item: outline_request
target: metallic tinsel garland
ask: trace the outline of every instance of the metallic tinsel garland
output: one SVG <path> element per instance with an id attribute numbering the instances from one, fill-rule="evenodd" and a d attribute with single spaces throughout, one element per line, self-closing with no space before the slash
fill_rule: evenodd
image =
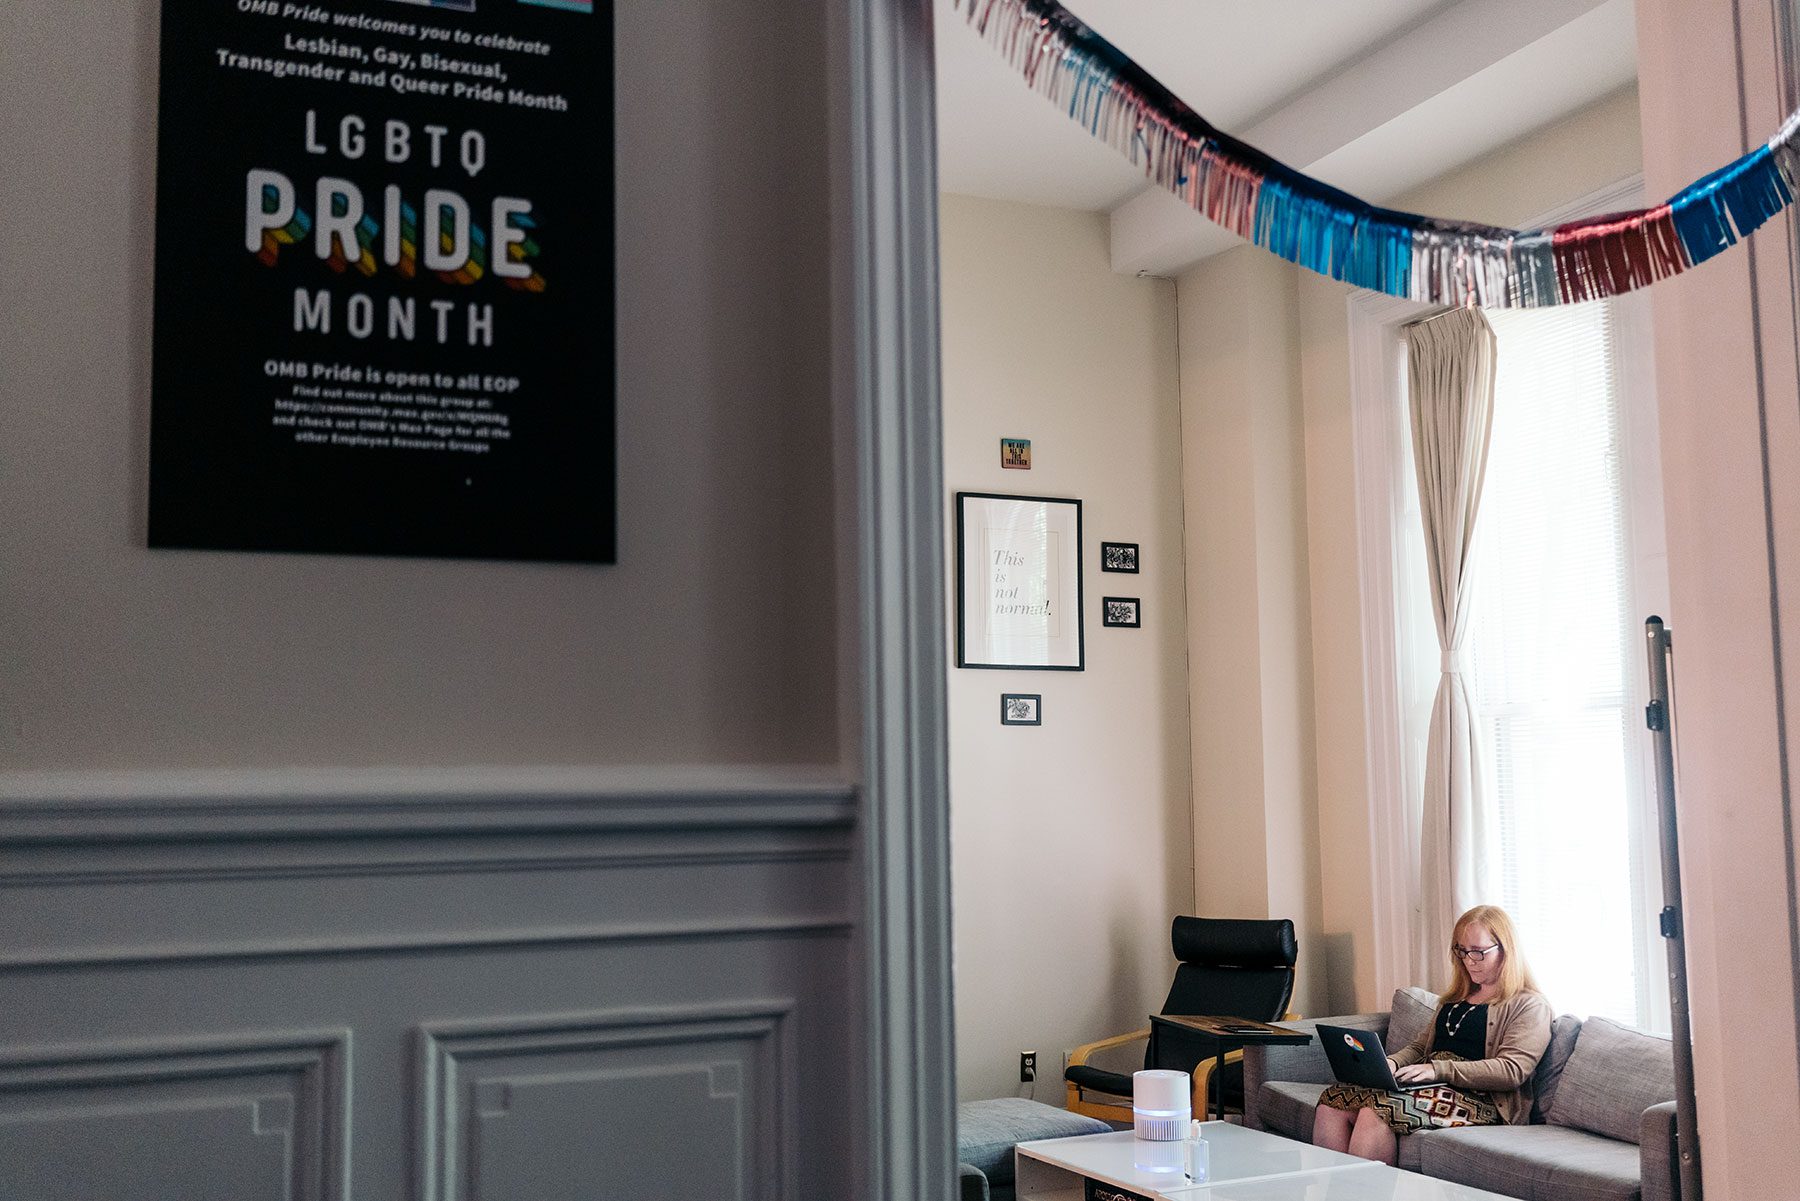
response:
<path id="1" fill-rule="evenodd" d="M 1769 142 L 1654 208 L 1587 219 L 1541 230 L 1511 230 L 1378 208 L 1302 174 L 1210 125 L 1157 80 L 1053 0 L 956 0 L 974 27 L 1021 72 L 1028 86 L 1066 108 L 1072 119 L 1143 167 L 1149 177 L 1213 221 L 1291 262 L 1360 287 L 1431 303 L 1493 307 L 1538 307 L 1621 294 L 1679 273 L 1727 249 L 1788 205 L 1800 189 L 1800 113 L 1793 114 Z"/>

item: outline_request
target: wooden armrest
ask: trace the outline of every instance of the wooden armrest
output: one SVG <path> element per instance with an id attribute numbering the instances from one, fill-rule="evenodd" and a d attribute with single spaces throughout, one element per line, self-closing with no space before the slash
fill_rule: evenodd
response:
<path id="1" fill-rule="evenodd" d="M 1208 1057 L 1198 1062 L 1192 1070 L 1191 1108 L 1194 1115 L 1199 1116 L 1207 1112 L 1207 1100 L 1210 1077 L 1219 1062 L 1215 1057 Z M 1237 1063 L 1243 1061 L 1243 1049 L 1227 1052 L 1223 1059 L 1226 1064 Z"/>
<path id="2" fill-rule="evenodd" d="M 1072 1051 L 1067 1066 L 1085 1065 L 1093 1053 L 1138 1041 L 1147 1040 L 1150 1033 L 1149 1028 L 1146 1028 L 1079 1046 Z"/>

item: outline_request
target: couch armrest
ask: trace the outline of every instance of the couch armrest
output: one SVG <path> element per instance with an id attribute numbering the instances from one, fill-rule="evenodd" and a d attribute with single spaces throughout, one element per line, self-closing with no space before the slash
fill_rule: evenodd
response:
<path id="1" fill-rule="evenodd" d="M 990 1201 L 990 1185 L 984 1173 L 979 1169 L 968 1163 L 958 1163 L 958 1168 L 960 1201 Z"/>
<path id="2" fill-rule="evenodd" d="M 1674 1201 L 1679 1195 L 1679 1170 L 1676 1102 L 1670 1101 L 1651 1106 L 1643 1112 L 1640 1124 L 1640 1184 L 1642 1201 Z"/>
<path id="3" fill-rule="evenodd" d="M 1389 1021 L 1389 1013 L 1338 1016 L 1279 1023 L 1284 1026 L 1314 1034 L 1314 1041 L 1303 1046 L 1255 1045 L 1244 1048 L 1244 1125 L 1254 1129 L 1266 1129 L 1257 1111 L 1262 1084 L 1268 1081 L 1281 1081 L 1328 1084 L 1336 1080 L 1322 1047 L 1317 1038 L 1316 1028 L 1320 1023 L 1349 1026 L 1373 1031 L 1385 1037 Z"/>

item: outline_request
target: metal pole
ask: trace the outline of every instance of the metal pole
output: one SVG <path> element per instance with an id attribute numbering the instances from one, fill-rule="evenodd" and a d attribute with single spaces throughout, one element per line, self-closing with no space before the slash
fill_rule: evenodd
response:
<path id="1" fill-rule="evenodd" d="M 1660 617 L 1652 616 L 1645 623 L 1651 699 L 1645 713 L 1654 748 L 1664 905 L 1660 922 L 1668 960 L 1677 1116 L 1678 1181 L 1680 1201 L 1702 1201 L 1702 1186 L 1681 899 L 1674 757 L 1673 702 L 1671 689 L 1672 636 Z"/>

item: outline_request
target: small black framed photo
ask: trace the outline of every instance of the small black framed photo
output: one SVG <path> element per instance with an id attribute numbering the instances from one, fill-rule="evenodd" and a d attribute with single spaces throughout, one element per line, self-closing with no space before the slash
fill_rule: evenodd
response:
<path id="1" fill-rule="evenodd" d="M 1139 561 L 1139 544 L 1112 542 L 1101 542 L 1101 568 L 1104 572 L 1127 573 L 1136 573 L 1140 572 Z"/>
<path id="2" fill-rule="evenodd" d="M 1104 597 L 1102 601 L 1103 609 L 1103 625 L 1108 627 L 1141 628 L 1141 603 L 1139 598 Z"/>
<path id="3" fill-rule="evenodd" d="M 1023 694 L 1003 693 L 1001 697 L 1001 724 L 1006 725 L 1038 726 L 1042 724 L 1041 715 L 1041 694 Z"/>

